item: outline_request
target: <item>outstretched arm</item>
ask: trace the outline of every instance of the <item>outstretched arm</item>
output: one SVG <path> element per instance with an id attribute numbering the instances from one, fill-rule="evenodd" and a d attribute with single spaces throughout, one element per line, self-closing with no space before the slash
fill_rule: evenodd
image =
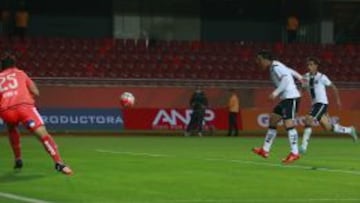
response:
<path id="1" fill-rule="evenodd" d="M 284 91 L 287 86 L 289 85 L 290 81 L 289 75 L 284 75 L 281 79 L 279 86 L 274 90 L 270 96 L 270 99 L 275 99 L 280 93 Z"/>
<path id="2" fill-rule="evenodd" d="M 301 81 L 304 79 L 302 75 L 293 69 L 289 68 L 292 75 L 294 77 L 298 80 Z"/>
<path id="3" fill-rule="evenodd" d="M 40 93 L 39 94 L 39 90 L 37 86 L 33 80 L 24 72 L 22 70 L 22 74 L 24 75 L 26 82 L 26 86 L 32 95 L 32 96 L 37 97 L 38 97 Z"/>
<path id="4" fill-rule="evenodd" d="M 39 90 L 37 86 L 34 82 L 30 83 L 29 88 L 29 89 L 33 96 L 38 97 L 40 94 Z"/>
<path id="5" fill-rule="evenodd" d="M 293 77 L 294 77 L 300 82 L 301 86 L 301 88 L 305 89 L 307 86 L 307 82 L 304 76 L 300 74 L 296 71 L 295 70 L 290 68 L 290 71 Z"/>

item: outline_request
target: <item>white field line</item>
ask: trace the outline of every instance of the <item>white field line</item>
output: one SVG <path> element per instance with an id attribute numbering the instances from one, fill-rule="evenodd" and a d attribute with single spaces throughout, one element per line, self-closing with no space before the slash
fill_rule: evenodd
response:
<path id="1" fill-rule="evenodd" d="M 8 199 L 15 200 L 23 202 L 32 203 L 50 203 L 50 202 L 42 200 L 31 198 L 26 197 L 12 194 L 8 193 L 6 193 L 0 192 L 0 197 L 6 198 Z"/>
<path id="2" fill-rule="evenodd" d="M 135 156 L 141 156 L 158 157 L 171 157 L 170 155 L 160 154 L 144 153 L 127 152 L 123 151 L 113 151 L 97 149 L 96 151 L 99 152 L 103 153 L 118 154 L 125 154 Z"/>
<path id="3" fill-rule="evenodd" d="M 336 173 L 347 174 L 356 175 L 360 176 L 360 171 L 350 170 L 338 169 L 334 169 L 323 167 L 316 167 L 300 165 L 295 164 L 287 165 L 279 164 L 275 163 L 259 162 L 256 161 L 238 160 L 221 159 L 215 158 L 193 158 L 196 159 L 205 161 L 230 162 L 235 163 L 239 163 L 251 165 L 257 165 L 273 167 L 284 168 L 292 168 L 310 170 L 314 170 L 327 172 Z M 159 157 L 169 157 L 176 158 L 176 156 L 174 156 L 163 154 L 142 153 L 138 153 L 125 151 L 114 151 L 108 150 L 96 149 L 96 151 L 101 153 L 120 154 L 125 154 L 134 156 L 138 156 Z"/>
<path id="4" fill-rule="evenodd" d="M 205 159 L 203 160 L 214 161 L 220 161 L 227 162 L 242 163 L 252 165 L 257 165 L 268 166 L 284 168 L 290 168 L 305 169 L 310 170 L 310 169 L 314 170 L 330 172 L 335 173 L 339 173 L 356 175 L 360 175 L 360 171 L 351 170 L 335 169 L 328 168 L 324 167 L 316 167 L 300 165 L 293 164 L 289 165 L 280 164 L 274 163 L 258 162 L 254 161 L 238 160 L 234 160 L 218 159 Z"/>

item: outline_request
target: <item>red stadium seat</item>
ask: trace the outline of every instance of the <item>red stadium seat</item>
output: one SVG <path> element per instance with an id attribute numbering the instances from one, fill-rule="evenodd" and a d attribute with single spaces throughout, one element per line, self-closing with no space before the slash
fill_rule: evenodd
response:
<path id="1" fill-rule="evenodd" d="M 286 44 L 278 43 L 234 42 L 176 41 L 156 41 L 148 47 L 145 40 L 103 38 L 105 39 L 89 39 L 67 38 L 30 37 L 25 43 L 15 43 L 14 48 L 23 55 L 19 60 L 19 66 L 23 66 L 32 76 L 53 77 L 98 77 L 121 78 L 177 78 L 208 79 L 219 80 L 223 79 L 248 80 L 269 80 L 266 72 L 259 71 L 255 66 L 254 59 L 256 51 L 264 48 L 272 50 L 281 61 L 301 72 L 305 71 L 305 58 L 312 55 L 321 58 L 324 65 L 323 69 L 334 80 L 359 81 L 360 56 L 360 46 L 356 44 L 336 45 L 328 45 L 324 46 L 315 44 L 303 43 Z M 9 46 L 9 42 L 0 36 L 0 51 Z"/>

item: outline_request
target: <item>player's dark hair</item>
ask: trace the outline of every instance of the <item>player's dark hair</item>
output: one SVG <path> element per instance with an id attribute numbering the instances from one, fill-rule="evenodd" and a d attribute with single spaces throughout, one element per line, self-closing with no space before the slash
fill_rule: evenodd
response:
<path id="1" fill-rule="evenodd" d="M 270 61 L 274 60 L 274 58 L 271 52 L 267 50 L 262 50 L 258 52 L 257 55 L 258 56 L 260 56 L 265 59 L 270 60 L 272 60 Z"/>
<path id="2" fill-rule="evenodd" d="M 322 65 L 321 64 L 320 60 L 318 58 L 311 56 L 312 57 L 308 57 L 306 60 L 307 62 L 311 62 L 310 61 L 314 63 L 318 66 Z"/>
<path id="3" fill-rule="evenodd" d="M 5 51 L 1 58 L 1 68 L 3 69 L 14 66 L 15 64 L 15 55 L 10 51 Z"/>

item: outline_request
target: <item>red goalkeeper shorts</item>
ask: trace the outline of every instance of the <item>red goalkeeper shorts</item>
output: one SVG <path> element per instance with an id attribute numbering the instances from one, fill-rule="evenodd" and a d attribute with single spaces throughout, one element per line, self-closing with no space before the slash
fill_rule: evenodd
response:
<path id="1" fill-rule="evenodd" d="M 31 105 L 19 105 L 10 108 L 1 112 L 0 111 L 0 116 L 6 124 L 17 125 L 21 122 L 28 130 L 33 131 L 37 129 L 39 127 L 44 125 L 44 123 L 42 119 L 35 106 Z"/>

